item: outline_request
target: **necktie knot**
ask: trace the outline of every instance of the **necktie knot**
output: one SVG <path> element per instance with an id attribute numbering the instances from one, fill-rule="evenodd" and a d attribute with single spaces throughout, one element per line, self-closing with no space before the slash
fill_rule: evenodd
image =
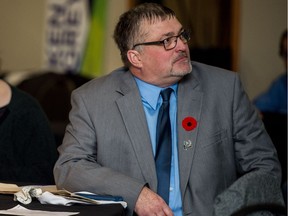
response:
<path id="1" fill-rule="evenodd" d="M 166 89 L 161 91 L 160 93 L 162 97 L 164 103 L 165 101 L 165 103 L 168 102 L 169 102 L 170 97 L 172 91 L 174 91 L 170 88 L 168 88 Z"/>

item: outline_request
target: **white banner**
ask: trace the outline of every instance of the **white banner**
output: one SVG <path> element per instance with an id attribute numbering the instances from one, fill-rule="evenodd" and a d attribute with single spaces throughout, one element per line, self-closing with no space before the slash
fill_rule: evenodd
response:
<path id="1" fill-rule="evenodd" d="M 87 0 L 46 0 L 47 2 L 46 16 L 45 20 L 46 24 L 45 33 L 44 56 L 44 61 L 45 69 L 63 73 L 69 71 L 76 72 L 79 70 L 85 47 L 87 33 L 89 26 L 89 12 Z"/>

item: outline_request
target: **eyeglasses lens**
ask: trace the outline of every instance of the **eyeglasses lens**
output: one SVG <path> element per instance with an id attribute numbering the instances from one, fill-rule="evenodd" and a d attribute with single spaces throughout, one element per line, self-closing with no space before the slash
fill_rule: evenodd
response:
<path id="1" fill-rule="evenodd" d="M 164 42 L 164 45 L 166 50 L 170 50 L 176 47 L 178 39 L 178 36 L 182 41 L 183 43 L 187 43 L 190 39 L 189 32 L 185 31 L 183 31 L 180 35 L 171 37 L 168 41 L 167 40 L 165 44 Z"/>

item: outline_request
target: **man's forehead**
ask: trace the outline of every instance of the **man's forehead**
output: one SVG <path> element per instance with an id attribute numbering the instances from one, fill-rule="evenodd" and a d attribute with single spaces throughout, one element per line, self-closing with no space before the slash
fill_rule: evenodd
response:
<path id="1" fill-rule="evenodd" d="M 181 24 L 177 19 L 176 17 L 172 17 L 174 18 L 170 18 L 164 19 L 164 20 L 160 18 L 158 19 L 154 19 L 153 21 L 149 20 L 143 20 L 143 21 L 140 25 L 140 30 L 142 33 L 142 35 L 156 34 L 158 33 L 159 34 L 168 35 L 172 33 L 177 34 L 183 29 Z"/>
<path id="2" fill-rule="evenodd" d="M 162 17 L 155 17 L 157 16 L 149 18 L 144 18 L 141 22 L 140 24 L 147 25 L 152 25 L 165 22 L 173 20 L 177 20 L 177 18 L 173 16 L 172 18 L 172 16 Z"/>

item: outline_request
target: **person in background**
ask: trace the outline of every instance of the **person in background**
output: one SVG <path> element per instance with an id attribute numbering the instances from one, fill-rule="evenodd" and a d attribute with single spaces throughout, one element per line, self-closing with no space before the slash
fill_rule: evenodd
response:
<path id="1" fill-rule="evenodd" d="M 283 60 L 285 68 L 285 72 L 281 75 L 275 80 L 273 82 L 267 91 L 263 93 L 254 99 L 254 103 L 257 108 L 259 109 L 260 113 L 268 112 L 275 113 L 287 114 L 287 30 L 285 30 L 282 35 L 280 41 L 279 52 L 280 56 Z"/>
<path id="2" fill-rule="evenodd" d="M 88 191 L 93 193 L 120 196 L 128 203 L 127 215 L 212 216 L 215 197 L 226 189 L 241 176 L 258 172 L 271 176 L 280 192 L 281 170 L 274 146 L 265 130 L 262 122 L 243 89 L 237 73 L 191 61 L 188 44 L 190 38 L 189 33 L 180 23 L 171 9 L 155 3 L 144 3 L 122 14 L 115 28 L 114 38 L 119 48 L 124 65 L 108 75 L 91 81 L 73 91 L 71 98 L 72 108 L 69 115 L 70 122 L 67 127 L 62 145 L 58 149 L 60 154 L 54 168 L 55 181 L 58 188 L 64 188 L 71 191 Z"/>
<path id="3" fill-rule="evenodd" d="M 279 54 L 283 62 L 285 67 L 285 71 L 275 80 L 272 83 L 268 90 L 255 98 L 253 102 L 259 111 L 263 121 L 266 129 L 270 136 L 277 150 L 282 169 L 282 186 L 284 197 L 285 202 L 287 206 L 287 89 L 287 29 L 282 34 L 280 39 L 279 48 Z"/>
<path id="4" fill-rule="evenodd" d="M 55 184 L 53 176 L 53 168 L 58 156 L 54 136 L 52 133 L 48 120 L 45 114 L 38 103 L 29 95 L 5 82 L 4 80 L 0 79 L 0 162 L 0 181 L 16 183 L 41 184 Z"/>

